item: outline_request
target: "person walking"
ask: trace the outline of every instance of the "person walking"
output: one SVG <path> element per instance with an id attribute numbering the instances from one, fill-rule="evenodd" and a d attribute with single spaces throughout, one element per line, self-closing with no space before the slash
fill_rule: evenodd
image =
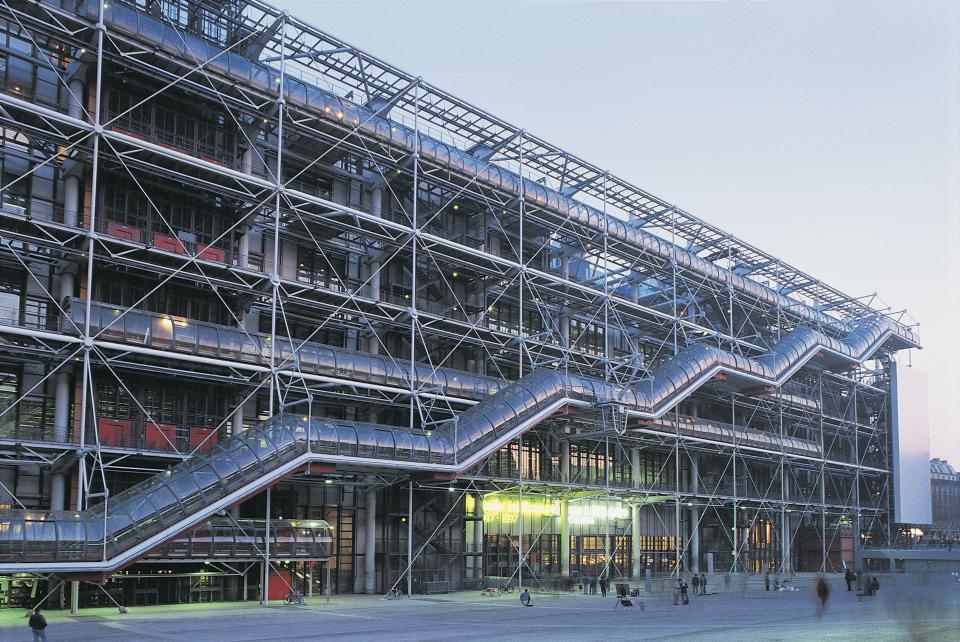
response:
<path id="1" fill-rule="evenodd" d="M 767 572 L 764 577 L 764 581 L 765 589 L 766 591 L 770 591 L 770 585 L 771 583 L 770 576 L 769 572 Z"/>
<path id="2" fill-rule="evenodd" d="M 817 613 L 818 617 L 822 616 L 825 611 L 830 592 L 829 586 L 825 578 L 821 576 L 818 579 L 816 583 L 816 593 L 818 601 L 817 608 Z"/>
<path id="3" fill-rule="evenodd" d="M 699 595 L 700 585 L 700 580 L 698 575 L 695 572 L 692 577 L 691 583 L 692 583 L 694 597 L 695 596 Z"/>
<path id="4" fill-rule="evenodd" d="M 680 579 L 680 598 L 684 604 L 690 604 L 690 599 L 687 595 L 687 583 L 683 581 L 682 576 Z"/>
<path id="5" fill-rule="evenodd" d="M 599 581 L 601 593 L 601 597 L 606 597 L 607 593 L 608 583 L 609 582 L 606 576 L 602 576 Z"/>
<path id="6" fill-rule="evenodd" d="M 33 635 L 34 642 L 47 642 L 47 637 L 45 631 L 47 624 L 45 618 L 41 613 L 41 609 L 38 607 L 33 610 L 28 623 Z"/>
<path id="7" fill-rule="evenodd" d="M 847 567 L 844 578 L 846 583 L 848 592 L 852 591 L 852 584 L 854 580 L 854 575 L 851 569 Z"/>
<path id="8" fill-rule="evenodd" d="M 590 595 L 595 595 L 597 587 L 597 578 L 593 575 L 589 575 L 588 579 L 590 590 Z"/>
<path id="9" fill-rule="evenodd" d="M 705 573 L 701 573 L 700 578 L 700 583 L 701 595 L 707 595 L 707 577 Z"/>

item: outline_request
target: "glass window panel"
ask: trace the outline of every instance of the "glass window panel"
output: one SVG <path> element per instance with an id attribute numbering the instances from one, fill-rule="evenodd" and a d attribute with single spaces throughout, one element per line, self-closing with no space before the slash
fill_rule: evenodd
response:
<path id="1" fill-rule="evenodd" d="M 124 502 L 122 507 L 117 507 L 122 510 L 125 509 L 135 524 L 139 523 L 148 516 L 156 512 L 156 508 L 148 498 L 147 496 L 138 492 Z M 109 503 L 108 510 L 110 510 Z"/>
<path id="2" fill-rule="evenodd" d="M 348 456 L 357 454 L 356 434 L 355 430 L 349 426 L 337 426 L 337 432 L 339 444 L 339 454 Z"/>
<path id="3" fill-rule="evenodd" d="M 85 555 L 86 543 L 86 535 L 85 522 L 78 520 L 61 519 L 57 523 L 59 543 L 58 548 L 58 559 L 64 559 L 68 560 L 77 559 L 83 559 Z"/>
<path id="4" fill-rule="evenodd" d="M 218 447 L 210 457 L 208 461 L 210 465 L 217 473 L 220 477 L 222 481 L 221 494 L 234 489 L 237 485 L 243 481 L 243 475 L 237 463 L 231 458 L 226 450 L 222 447 Z"/>
<path id="5" fill-rule="evenodd" d="M 196 325 L 185 320 L 179 319 L 174 319 L 173 324 L 173 328 L 175 336 L 175 349 L 182 352 L 186 352 L 190 353 L 194 352 L 197 345 L 197 329 Z"/>
<path id="6" fill-rule="evenodd" d="M 219 337 L 221 356 L 226 359 L 237 359 L 240 355 L 240 334 L 237 330 L 220 328 Z"/>
<path id="7" fill-rule="evenodd" d="M 173 331 L 173 322 L 169 316 L 165 315 L 161 317 L 156 317 L 152 319 L 152 337 L 150 343 L 151 347 L 169 348 L 172 347 Z"/>
<path id="8" fill-rule="evenodd" d="M 185 509 L 189 511 L 202 502 L 203 498 L 198 487 L 198 482 L 190 471 L 182 470 L 174 474 L 168 483 L 168 486 L 175 496 L 179 498 Z"/>
<path id="9" fill-rule="evenodd" d="M 28 520 L 24 522 L 25 538 L 25 553 L 28 557 L 35 556 L 45 556 L 56 552 L 56 526 L 54 521 L 36 521 Z"/>
<path id="10" fill-rule="evenodd" d="M 238 464 L 242 469 L 246 477 L 249 477 L 256 472 L 261 472 L 259 459 L 249 446 L 247 442 L 243 441 L 237 441 L 230 444 L 230 455 Z"/>
<path id="11" fill-rule="evenodd" d="M 154 507 L 151 517 L 154 519 L 166 519 L 173 515 L 179 516 L 182 512 L 176 498 L 171 490 L 166 486 L 160 486 L 153 489 L 150 493 L 149 498 L 150 502 Z"/>
<path id="12" fill-rule="evenodd" d="M 198 353 L 205 356 L 218 356 L 218 348 L 219 350 L 217 328 L 212 326 L 200 325 L 197 326 L 198 344 Z"/>
<path id="13" fill-rule="evenodd" d="M 190 473 L 195 481 L 196 485 L 203 491 L 203 495 L 208 499 L 218 498 L 221 493 L 221 480 L 212 467 L 204 461 L 203 463 L 192 467 Z"/>

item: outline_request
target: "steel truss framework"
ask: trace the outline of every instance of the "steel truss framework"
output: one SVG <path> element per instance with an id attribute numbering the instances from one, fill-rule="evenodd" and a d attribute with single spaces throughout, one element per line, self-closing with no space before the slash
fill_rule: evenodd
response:
<path id="1" fill-rule="evenodd" d="M 916 324 L 872 295 L 855 299 L 619 178 L 262 2 L 150 0 L 93 3 L 0 1 L 5 68 L 0 94 L 3 170 L 0 191 L 0 260 L 4 274 L 0 364 L 13 382 L 0 410 L 0 489 L 15 508 L 71 509 L 106 501 L 135 474 L 160 471 L 261 419 L 286 411 L 429 429 L 478 401 L 425 382 L 418 368 L 511 381 L 544 367 L 632 386 L 691 344 L 704 342 L 747 357 L 762 355 L 794 328 L 812 326 L 835 337 L 867 317 L 885 315 L 906 328 Z M 673 536 L 673 573 L 701 568 L 708 545 L 721 570 L 822 570 L 837 565 L 848 541 L 880 543 L 890 540 L 890 351 L 882 350 L 860 366 L 805 368 L 783 387 L 751 389 L 716 379 L 656 423 L 630 422 L 615 402 L 553 418 L 505 448 L 456 485 L 460 492 L 620 501 L 634 508 L 628 521 L 603 525 L 605 568 L 610 568 L 620 537 L 642 535 L 637 520 L 652 515 L 654 534 Z M 609 235 L 607 221 L 593 228 L 530 197 L 522 180 L 517 194 L 402 145 L 370 133 L 369 122 L 380 119 L 467 152 L 478 161 L 524 177 L 678 247 L 668 259 Z M 408 373 L 402 386 L 304 369 L 299 354 L 316 343 L 382 356 Z M 173 342 L 197 321 L 233 327 L 254 345 L 254 353 L 179 349 Z M 814 311 L 817 322 L 716 279 L 676 257 L 681 250 L 711 262 L 728 274 L 748 277 Z M 521 510 L 512 576 L 540 581 L 546 573 L 526 563 L 544 533 L 562 532 L 557 516 L 525 534 Z M 334 481 L 382 489 L 408 482 L 409 476 L 342 469 Z M 307 83 L 342 99 L 339 113 L 324 113 L 290 97 Z M 406 578 L 435 533 L 452 526 L 445 515 L 414 555 L 411 511 L 407 567 L 377 582 L 382 590 Z M 264 81 L 241 82 L 222 71 L 228 55 L 270 70 Z M 731 439 L 690 436 L 681 429 L 692 418 L 730 427 Z M 150 313 L 150 338 L 135 343 L 115 328 Z M 796 454 L 783 445 L 791 438 L 816 445 L 818 456 Z M 737 436 L 737 426 L 772 436 L 766 447 Z M 624 576 L 642 570 L 635 541 L 632 569 L 618 569 Z M 637 463 L 648 455 L 656 463 L 648 475 Z M 150 29 L 163 34 L 162 47 L 143 35 Z M 207 409 L 180 410 L 188 397 Z M 190 398 L 190 387 L 201 387 L 208 400 Z M 90 317 L 110 305 L 114 317 Z"/>

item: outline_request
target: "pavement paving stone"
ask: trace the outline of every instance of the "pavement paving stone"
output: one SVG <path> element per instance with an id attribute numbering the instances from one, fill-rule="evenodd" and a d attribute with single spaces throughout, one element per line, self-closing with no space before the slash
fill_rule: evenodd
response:
<path id="1" fill-rule="evenodd" d="M 719 595 L 692 598 L 689 606 L 673 606 L 671 594 L 657 593 L 640 597 L 646 609 L 615 610 L 616 598 L 570 594 L 532 593 L 534 607 L 522 607 L 517 593 L 481 598 L 479 591 L 397 600 L 358 595 L 334 596 L 329 603 L 315 596 L 306 607 L 259 606 L 251 603 L 201 604 L 131 608 L 128 614 L 118 614 L 115 609 L 91 609 L 78 615 L 46 610 L 49 641 L 68 640 L 72 642 L 131 640 L 275 641 L 280 640 L 418 641 L 479 640 L 486 642 L 506 641 L 619 640 L 855 640 L 922 640 L 960 642 L 960 583 L 949 575 L 925 577 L 900 576 L 883 578 L 879 597 L 862 599 L 846 591 L 839 578 L 830 577 L 833 590 L 825 613 L 818 616 L 812 591 L 768 592 L 754 582 L 742 590 L 721 590 Z M 0 611 L 0 641 L 32 640 L 22 609 Z"/>

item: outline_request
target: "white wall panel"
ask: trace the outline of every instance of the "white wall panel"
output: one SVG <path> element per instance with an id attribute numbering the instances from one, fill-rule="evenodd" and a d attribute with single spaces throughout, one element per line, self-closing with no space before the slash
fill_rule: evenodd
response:
<path id="1" fill-rule="evenodd" d="M 894 462 L 893 477 L 894 499 L 894 522 L 908 524 L 932 524 L 929 442 L 928 386 L 926 374 L 901 362 L 896 362 L 893 372 L 893 448 Z"/>

